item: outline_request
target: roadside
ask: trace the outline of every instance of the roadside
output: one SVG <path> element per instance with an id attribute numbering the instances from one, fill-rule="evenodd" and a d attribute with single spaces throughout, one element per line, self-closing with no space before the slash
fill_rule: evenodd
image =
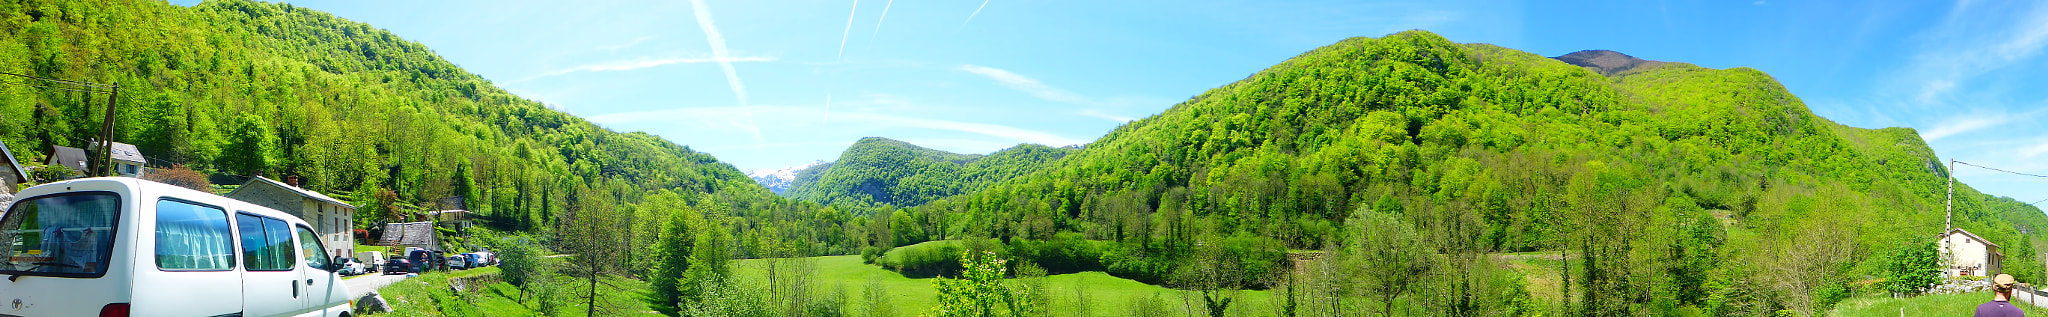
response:
<path id="1" fill-rule="evenodd" d="M 406 279 L 407 275 L 402 274 L 392 275 L 386 275 L 379 273 L 372 273 L 350 278 L 345 278 L 344 283 L 348 286 L 351 293 L 350 299 L 359 298 L 370 291 L 378 289 L 397 282 Z"/>

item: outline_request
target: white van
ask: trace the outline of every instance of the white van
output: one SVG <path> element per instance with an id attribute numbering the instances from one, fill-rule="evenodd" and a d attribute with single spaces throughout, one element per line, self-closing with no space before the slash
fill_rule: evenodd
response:
<path id="1" fill-rule="evenodd" d="M 362 251 L 356 252 L 355 256 L 358 260 L 364 262 L 373 271 L 381 272 L 381 268 L 385 263 L 387 259 L 386 259 L 383 251 Z"/>
<path id="2" fill-rule="evenodd" d="M 351 316 L 350 292 L 334 272 L 337 268 L 309 224 L 295 216 L 241 201 L 161 183 L 121 177 L 70 180 L 33 187 L 16 194 L 20 198 L 0 219 L 0 277 L 0 315 L 24 316 L 166 316 Z"/>

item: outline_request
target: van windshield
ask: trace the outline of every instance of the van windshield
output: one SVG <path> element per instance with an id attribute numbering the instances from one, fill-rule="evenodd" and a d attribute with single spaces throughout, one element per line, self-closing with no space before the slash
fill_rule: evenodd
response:
<path id="1" fill-rule="evenodd" d="M 111 252 L 120 206 L 119 196 L 109 192 L 85 192 L 39 197 L 15 203 L 0 221 L 0 246 L 6 246 L 5 257 L 0 259 L 0 274 L 19 275 L 39 275 L 73 277 L 98 277 L 104 275 Z"/>

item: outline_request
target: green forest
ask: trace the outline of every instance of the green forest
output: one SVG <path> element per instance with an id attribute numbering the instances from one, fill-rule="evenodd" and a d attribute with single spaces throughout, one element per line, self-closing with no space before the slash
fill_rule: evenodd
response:
<path id="1" fill-rule="evenodd" d="M 360 230 L 413 220 L 446 197 L 460 197 L 486 224 L 470 234 L 443 239 L 455 250 L 486 246 L 506 255 L 502 289 L 516 298 L 500 307 L 434 293 L 405 315 L 629 315 L 651 310 L 673 316 L 1050 316 L 1079 315 L 1490 316 L 1715 316 L 1824 315 L 1849 298 L 1918 294 L 1932 284 L 1932 237 L 1941 232 L 1949 169 L 1912 128 L 1851 128 L 1817 116 L 1768 74 L 1750 68 L 1712 69 L 1672 61 L 1610 74 L 1506 47 L 1458 43 L 1424 30 L 1351 38 L 1310 51 L 1122 126 L 1083 147 L 1020 145 L 985 155 L 948 153 L 882 137 L 861 139 L 833 163 L 801 172 L 786 197 L 778 197 L 719 159 L 646 133 L 613 131 L 513 94 L 386 30 L 291 5 L 238 0 L 208 1 L 188 8 L 149 0 L 0 0 L 0 71 L 120 86 L 114 141 L 136 144 L 156 168 L 205 176 L 200 188 L 230 187 L 251 176 L 299 179 L 303 187 L 356 204 Z M 22 163 L 39 166 L 52 146 L 82 147 L 98 135 L 106 96 L 58 90 L 22 81 L 0 86 L 0 136 Z M 2003 246 L 2005 271 L 2024 281 L 2043 281 L 2040 248 L 2048 217 L 2032 205 L 1954 184 L 1955 225 Z M 1159 288 L 1171 299 L 1115 299 L 1096 310 L 1052 309 L 1086 293 L 1052 294 L 1043 281 L 1062 277 L 1131 281 L 1124 289 Z M 846 268 L 824 264 L 858 254 L 858 267 L 894 273 L 852 292 L 819 284 Z M 934 295 L 909 304 L 886 295 L 918 293 L 881 285 L 911 285 Z"/>
<path id="2" fill-rule="evenodd" d="M 791 183 L 788 196 L 806 201 L 862 207 L 916 206 L 940 198 L 981 190 L 998 182 L 1040 170 L 1076 150 L 1071 148 L 1056 148 L 1033 144 L 1023 144 L 986 155 L 958 154 L 924 148 L 900 141 L 877 137 L 863 138 L 847 149 L 836 161 L 800 171 Z"/>

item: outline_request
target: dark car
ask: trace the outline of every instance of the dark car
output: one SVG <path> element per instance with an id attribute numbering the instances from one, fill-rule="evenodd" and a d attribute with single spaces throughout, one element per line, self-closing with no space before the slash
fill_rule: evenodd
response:
<path id="1" fill-rule="evenodd" d="M 409 271 L 418 273 L 434 269 L 436 265 L 433 260 L 440 259 L 431 251 L 415 249 L 408 252 L 407 259 L 409 263 L 418 267 L 409 267 Z"/>
<path id="2" fill-rule="evenodd" d="M 394 274 L 404 274 L 412 272 L 416 272 L 412 267 L 410 261 L 402 258 L 393 258 L 386 261 L 382 272 L 387 275 Z"/>

